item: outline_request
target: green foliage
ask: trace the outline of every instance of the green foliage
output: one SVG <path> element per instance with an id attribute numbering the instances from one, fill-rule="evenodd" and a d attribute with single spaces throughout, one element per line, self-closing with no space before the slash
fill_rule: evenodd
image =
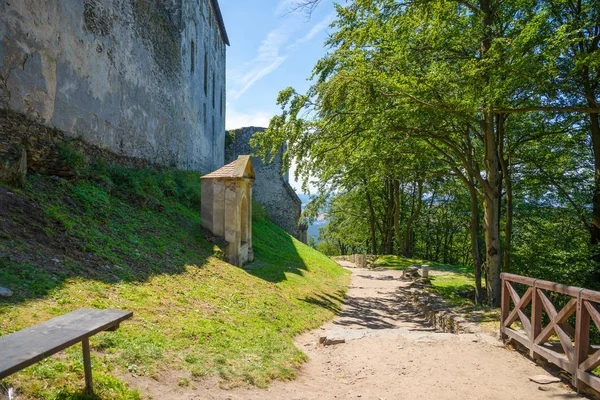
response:
<path id="1" fill-rule="evenodd" d="M 83 167 L 84 163 L 84 158 L 83 154 L 75 149 L 70 142 L 62 142 L 56 145 L 56 150 L 58 154 L 60 160 L 69 170 L 77 172 Z"/>
<path id="2" fill-rule="evenodd" d="M 332 243 L 326 240 L 322 241 L 316 245 L 316 250 L 328 256 L 339 256 L 340 252 L 339 248 Z"/>
<path id="3" fill-rule="evenodd" d="M 326 53 L 313 69 L 313 85 L 303 94 L 288 86 L 276 98 L 283 112 L 272 118 L 268 129 L 252 139 L 262 157 L 287 142 L 286 163 L 296 162 L 306 191 L 309 180 L 317 180 L 317 195 L 304 216 L 314 218 L 325 211 L 332 224 L 322 234 L 343 252 L 362 248 L 374 253 L 395 253 L 454 263 L 473 263 L 478 271 L 485 261 L 490 302 L 499 304 L 500 269 L 591 287 L 597 285 L 600 266 L 596 243 L 600 238 L 600 229 L 595 227 L 600 216 L 600 173 L 596 170 L 600 127 L 590 109 L 598 110 L 598 72 L 600 68 L 598 8 L 595 1 L 584 1 L 576 6 L 564 1 L 462 2 L 434 1 L 402 3 L 392 0 L 355 0 L 336 7 L 337 15 Z"/>
<path id="4" fill-rule="evenodd" d="M 270 221 L 270 217 L 268 213 L 265 209 L 261 204 L 254 200 L 252 200 L 252 217 L 253 221 L 259 222 L 266 221 Z"/>
<path id="5" fill-rule="evenodd" d="M 236 132 L 235 130 L 230 130 L 225 132 L 225 146 L 226 148 L 232 144 L 233 144 L 235 140 Z"/>
<path id="6" fill-rule="evenodd" d="M 109 165 L 99 162 L 90 166 L 88 171 L 96 180 L 104 183 L 110 191 L 124 200 L 146 207 L 156 206 L 165 199 L 173 199 L 191 209 L 200 210 L 200 173 L 189 171 L 182 171 L 173 169 L 159 170 L 149 168 L 141 169 L 126 168 L 111 164 Z"/>

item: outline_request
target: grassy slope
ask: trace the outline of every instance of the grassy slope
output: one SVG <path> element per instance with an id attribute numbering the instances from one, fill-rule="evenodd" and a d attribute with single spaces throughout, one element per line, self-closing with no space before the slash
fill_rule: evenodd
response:
<path id="1" fill-rule="evenodd" d="M 15 291 L 14 297 L 0 300 L 0 334 L 6 334 L 81 307 L 116 308 L 134 311 L 134 319 L 115 332 L 102 333 L 92 338 L 95 388 L 101 398 L 138 398 L 139 394 L 129 389 L 119 377 L 128 374 L 160 377 L 167 369 L 182 377 L 181 385 L 194 385 L 193 380 L 204 375 L 219 374 L 225 386 L 247 382 L 264 387 L 271 379 L 290 379 L 306 356 L 293 346 L 292 338 L 298 333 L 318 326 L 338 310 L 349 281 L 348 274 L 328 258 L 299 242 L 259 215 L 252 226 L 256 261 L 240 269 L 221 261 L 214 247 L 201 233 L 199 213 L 199 177 L 196 173 L 139 171 L 97 165 L 87 172 L 89 178 L 72 182 L 40 176 L 31 177 L 25 190 L 0 188 L 0 284 Z M 6 379 L 2 384 L 14 386 L 25 397 L 56 398 L 78 398 L 84 381 L 80 349 L 76 346 Z"/>

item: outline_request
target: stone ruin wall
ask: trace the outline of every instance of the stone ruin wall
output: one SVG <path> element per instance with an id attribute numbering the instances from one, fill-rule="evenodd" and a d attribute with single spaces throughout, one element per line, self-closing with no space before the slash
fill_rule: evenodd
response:
<path id="1" fill-rule="evenodd" d="M 282 169 L 283 165 L 281 157 L 283 148 L 271 164 L 266 164 L 258 157 L 251 158 L 256 178 L 252 188 L 253 199 L 263 205 L 275 224 L 297 239 L 302 240 L 298 225 L 301 212 L 301 201 L 289 183 L 287 171 L 282 177 Z M 247 127 L 228 132 L 232 139 L 231 143 L 225 145 L 225 163 L 233 162 L 240 155 L 252 154 L 254 151 L 248 142 L 255 132 L 264 131 L 265 128 L 255 127 Z"/>
<path id="2" fill-rule="evenodd" d="M 46 141 L 48 135 L 60 131 L 68 136 L 120 154 L 180 168 L 207 172 L 223 165 L 223 151 L 225 131 L 225 37 L 219 27 L 216 0 L 0 0 L 0 110 L 0 127 L 11 127 L 0 131 L 0 153 L 21 150 L 7 149 L 10 144 L 19 143 L 25 147 L 35 146 L 35 138 L 31 138 L 31 122 L 38 123 Z M 23 115 L 29 120 L 20 128 L 14 113 Z"/>

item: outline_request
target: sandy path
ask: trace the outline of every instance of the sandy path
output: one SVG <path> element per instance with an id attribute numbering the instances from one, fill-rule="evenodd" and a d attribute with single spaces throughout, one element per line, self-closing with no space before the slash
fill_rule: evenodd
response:
<path id="1" fill-rule="evenodd" d="M 504 349 L 498 341 L 486 334 L 473 334 L 457 335 L 434 332 L 415 310 L 394 292 L 405 283 L 396 279 L 402 274 L 398 271 L 373 271 L 355 268 L 349 263 L 343 264 L 353 272 L 346 303 L 341 314 L 321 328 L 298 337 L 296 345 L 306 352 L 311 360 L 300 371 L 296 380 L 289 382 L 275 382 L 267 389 L 248 389 L 220 390 L 207 382 L 194 392 L 185 391 L 169 393 L 169 398 L 222 400 L 261 399 L 284 399 L 289 400 L 312 399 L 559 399 L 581 398 L 562 384 L 545 385 L 542 391 L 539 385 L 529 381 L 528 377 L 548 373 L 516 352 Z M 319 336 L 346 338 L 346 343 L 329 346 L 318 345 Z M 151 387 L 141 387 L 142 392 L 153 391 Z M 164 394 L 154 393 L 154 398 L 164 398 Z"/>

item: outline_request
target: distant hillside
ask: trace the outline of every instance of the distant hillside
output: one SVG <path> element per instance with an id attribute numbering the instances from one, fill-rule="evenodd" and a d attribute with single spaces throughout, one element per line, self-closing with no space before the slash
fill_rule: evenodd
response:
<path id="1" fill-rule="evenodd" d="M 260 205 L 254 204 L 253 229 L 255 261 L 239 269 L 221 260 L 221 251 L 202 230 L 200 224 L 200 173 L 127 168 L 97 164 L 78 172 L 79 176 L 71 180 L 45 176 L 29 176 L 24 190 L 0 184 L 0 287 L 7 287 L 15 293 L 11 298 L 0 298 L 0 336 L 82 307 L 127 309 L 134 312 L 134 318 L 114 333 L 103 333 L 92 337 L 95 391 L 100 398 L 138 399 L 140 395 L 134 388 L 139 377 L 151 377 L 164 383 L 186 387 L 206 375 L 217 375 L 225 387 L 242 383 L 265 386 L 271 379 L 290 379 L 306 356 L 293 345 L 293 337 L 330 319 L 339 308 L 349 280 L 348 274 L 333 261 L 296 240 L 266 219 Z M 79 398 L 83 380 L 80 348 L 75 347 L 1 381 L 0 387 L 14 386 L 20 398 Z"/>
<path id="2" fill-rule="evenodd" d="M 324 218 L 321 218 L 316 221 L 310 225 L 309 224 L 308 230 L 308 234 L 314 237 L 318 243 L 319 232 L 319 228 L 323 226 L 327 225 L 328 221 Z M 310 202 L 310 195 L 305 194 L 296 192 L 298 196 L 302 202 L 302 211 L 308 202 Z"/>

